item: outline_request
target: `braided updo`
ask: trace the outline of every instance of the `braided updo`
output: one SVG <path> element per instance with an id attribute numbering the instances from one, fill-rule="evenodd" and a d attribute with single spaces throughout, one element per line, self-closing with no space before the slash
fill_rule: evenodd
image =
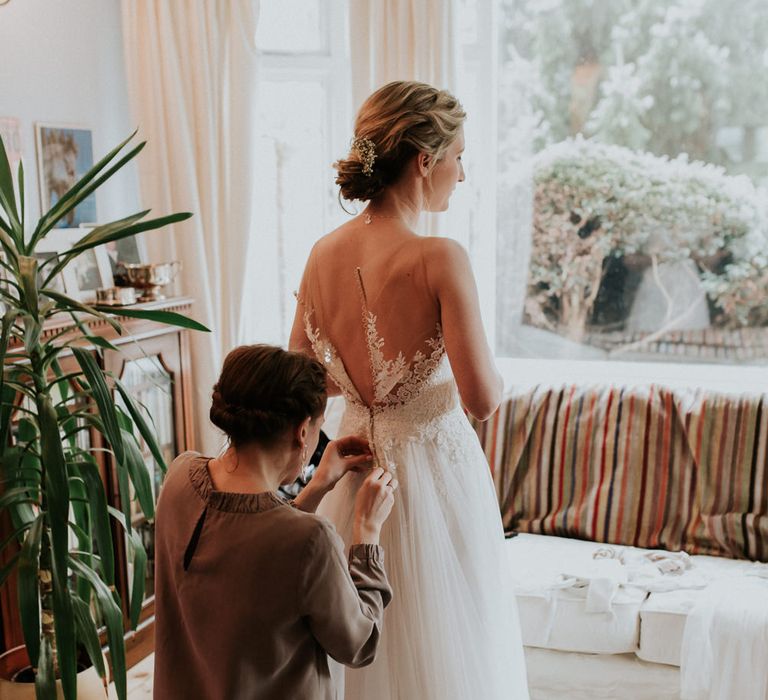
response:
<path id="1" fill-rule="evenodd" d="M 324 411 L 326 402 L 326 372 L 321 364 L 308 356 L 269 345 L 238 346 L 227 355 L 218 381 L 213 389 L 210 420 L 227 435 L 235 448 L 253 442 L 268 446 L 272 445 L 308 417 L 316 418 Z"/>
<path id="2" fill-rule="evenodd" d="M 336 182 L 344 199 L 365 201 L 375 198 L 390 184 L 397 180 L 412 157 L 420 153 L 431 155 L 430 168 L 434 166 L 442 157 L 452 141 L 457 137 L 466 115 L 459 101 L 448 92 L 420 82 L 397 81 L 389 83 L 369 96 L 359 110 L 355 124 L 355 135 L 349 155 L 333 164 L 337 174 Z M 366 149 L 358 146 L 369 141 L 375 151 L 375 159 L 372 164 Z"/>

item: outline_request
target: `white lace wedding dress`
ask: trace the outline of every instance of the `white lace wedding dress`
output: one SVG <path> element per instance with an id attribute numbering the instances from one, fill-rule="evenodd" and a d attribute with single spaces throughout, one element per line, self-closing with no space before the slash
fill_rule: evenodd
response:
<path id="1" fill-rule="evenodd" d="M 386 611 L 383 635 L 377 656 L 372 666 L 346 671 L 346 700 L 513 700 L 528 698 L 525 666 L 514 594 L 506 574 L 501 519 L 488 464 L 475 433 L 462 410 L 439 325 L 424 347 L 408 360 L 401 354 L 385 360 L 386 346 L 377 330 L 377 317 L 363 308 L 375 400 L 371 408 L 362 401 L 337 351 L 314 324 L 311 308 L 305 314 L 305 329 L 314 352 L 344 395 L 346 407 L 340 433 L 367 435 L 378 463 L 394 472 L 400 484 L 394 509 L 382 532 L 386 568 L 395 596 Z M 349 545 L 355 493 L 365 475 L 350 474 L 325 498 L 318 512 L 331 519 Z"/>

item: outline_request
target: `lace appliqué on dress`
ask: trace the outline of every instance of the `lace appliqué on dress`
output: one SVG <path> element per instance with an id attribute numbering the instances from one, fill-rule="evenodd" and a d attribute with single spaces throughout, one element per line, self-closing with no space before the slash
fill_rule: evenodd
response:
<path id="1" fill-rule="evenodd" d="M 347 374 L 342 361 L 332 343 L 322 338 L 318 329 L 314 328 L 311 321 L 311 311 L 306 311 L 304 315 L 305 332 L 316 357 L 326 368 L 333 381 L 339 388 L 347 400 L 362 405 L 362 401 L 358 392 Z"/>

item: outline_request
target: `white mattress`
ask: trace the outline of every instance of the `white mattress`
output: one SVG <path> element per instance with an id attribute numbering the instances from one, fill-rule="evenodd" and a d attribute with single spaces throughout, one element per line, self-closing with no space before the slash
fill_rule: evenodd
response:
<path id="1" fill-rule="evenodd" d="M 528 647 L 587 654 L 616 655 L 635 653 L 641 661 L 679 667 L 683 634 L 688 613 L 706 589 L 688 588 L 648 593 L 641 588 L 628 585 L 619 588 L 610 604 L 610 613 L 587 612 L 585 588 L 557 588 L 565 573 L 582 572 L 587 576 L 593 573 L 595 564 L 603 565 L 618 564 L 615 560 L 595 562 L 592 553 L 606 545 L 587 541 L 523 533 L 507 541 L 510 575 L 518 605 L 524 644 Z M 694 567 L 681 577 L 667 576 L 656 582 L 650 581 L 648 586 L 704 585 L 708 582 L 751 574 L 768 577 L 767 565 L 707 556 L 695 556 L 690 558 Z M 613 546 L 617 549 L 633 549 Z"/>
<path id="2" fill-rule="evenodd" d="M 637 656 L 647 661 L 680 666 L 682 640 L 688 613 L 706 593 L 705 589 L 681 589 L 672 591 L 650 593 L 640 610 L 640 642 Z M 760 573 L 766 577 L 766 565 L 753 562 L 698 555 L 692 557 L 693 567 L 712 581 L 720 581 L 729 577 L 739 577 Z"/>
<path id="3" fill-rule="evenodd" d="M 618 562 L 595 562 L 591 555 L 600 545 L 594 543 L 547 536 L 521 534 L 507 542 L 507 546 L 519 612 L 524 645 L 556 650 L 603 654 L 619 654 L 637 651 L 639 638 L 639 610 L 646 596 L 646 592 L 632 588 L 620 588 L 614 596 L 608 612 L 588 612 L 586 602 L 587 590 L 583 588 L 558 588 L 563 573 L 583 573 L 597 564 L 606 565 Z"/>

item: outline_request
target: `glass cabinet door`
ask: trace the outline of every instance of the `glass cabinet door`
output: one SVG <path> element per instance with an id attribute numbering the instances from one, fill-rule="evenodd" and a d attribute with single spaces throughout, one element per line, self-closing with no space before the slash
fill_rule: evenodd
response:
<path id="1" fill-rule="evenodd" d="M 159 355 L 149 355 L 126 361 L 124 365 L 121 380 L 139 407 L 145 414 L 145 419 L 154 429 L 161 452 L 167 465 L 173 460 L 177 450 L 174 425 L 173 375 L 164 367 Z M 148 557 L 146 576 L 145 598 L 154 594 L 154 524 L 145 517 L 131 487 L 131 517 L 132 525 L 139 533 Z M 163 473 L 141 436 L 135 431 L 136 436 L 149 473 L 156 503 L 163 477 Z M 129 563 L 127 568 L 128 586 L 130 590 L 133 579 L 133 568 Z M 126 410 L 122 397 L 117 393 L 114 400 L 118 406 Z"/>

